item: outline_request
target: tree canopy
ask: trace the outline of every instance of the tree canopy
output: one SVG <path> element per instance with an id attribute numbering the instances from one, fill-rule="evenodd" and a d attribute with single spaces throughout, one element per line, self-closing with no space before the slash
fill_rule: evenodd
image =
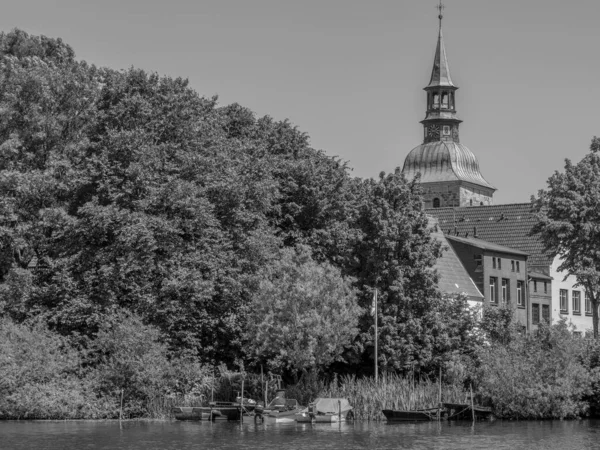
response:
<path id="1" fill-rule="evenodd" d="M 564 172 L 555 172 L 548 180 L 548 188 L 539 192 L 537 197 L 532 197 L 533 207 L 537 214 L 538 221 L 532 232 L 538 234 L 545 244 L 546 250 L 560 258 L 562 262 L 558 269 L 576 277 L 577 283 L 584 288 L 592 304 L 594 337 L 598 337 L 598 307 L 600 303 L 600 139 L 594 137 L 590 147 L 590 151 L 577 165 L 566 159 Z"/>
<path id="2" fill-rule="evenodd" d="M 261 299 L 306 307 L 297 317 L 322 316 L 319 327 L 344 323 L 348 327 L 331 342 L 332 350 L 308 346 L 313 357 L 285 361 L 269 356 L 274 365 L 300 368 L 313 363 L 321 366 L 337 361 L 372 367 L 372 317 L 365 311 L 355 323 L 359 311 L 368 309 L 375 286 L 381 293 L 382 364 L 401 371 L 417 359 L 425 367 L 437 351 L 432 332 L 440 321 L 434 264 L 440 249 L 430 236 L 417 183 L 408 183 L 398 171 L 373 181 L 352 177 L 345 162 L 311 147 L 309 136 L 285 120 L 261 117 L 239 104 L 220 106 L 217 98 L 202 98 L 184 79 L 161 76 L 134 68 L 122 71 L 96 67 L 75 59 L 74 50 L 59 39 L 32 36 L 16 30 L 0 35 L 0 283 L 0 314 L 22 322 L 37 316 L 62 335 L 81 334 L 94 337 L 108 318 L 125 309 L 160 330 L 173 355 L 195 357 L 210 364 L 231 363 L 246 358 L 255 363 L 267 356 L 243 349 L 253 325 L 248 323 Z M 303 247 L 311 257 L 290 256 Z M 329 289 L 331 305 L 321 295 Z M 283 273 L 291 274 L 285 281 L 276 277 Z M 324 312 L 333 305 L 344 310 Z M 273 320 L 289 320 L 275 313 Z"/>

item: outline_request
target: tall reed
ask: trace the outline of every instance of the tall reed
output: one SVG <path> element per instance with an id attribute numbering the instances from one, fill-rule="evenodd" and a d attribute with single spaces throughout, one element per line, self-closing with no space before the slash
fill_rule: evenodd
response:
<path id="1" fill-rule="evenodd" d="M 320 392 L 320 397 L 336 397 L 347 398 L 354 409 L 355 420 L 384 420 L 382 409 L 409 410 L 432 408 L 438 407 L 439 401 L 439 383 L 428 379 L 415 380 L 411 377 L 402 377 L 398 375 L 383 373 L 376 384 L 374 378 L 358 378 L 352 375 L 344 376 L 339 379 L 335 379 Z M 460 386 L 442 384 L 442 402 L 463 403 L 467 401 L 467 392 Z"/>

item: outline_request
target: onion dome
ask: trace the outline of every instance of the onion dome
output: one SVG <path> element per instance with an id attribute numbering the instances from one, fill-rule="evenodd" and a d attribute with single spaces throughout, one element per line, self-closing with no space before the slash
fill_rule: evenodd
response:
<path id="1" fill-rule="evenodd" d="M 406 178 L 410 180 L 415 178 L 420 173 L 420 183 L 427 183 L 461 181 L 470 183 L 495 190 L 493 186 L 485 180 L 480 171 L 477 159 L 473 153 L 465 146 L 457 142 L 449 141 L 434 141 L 419 145 L 411 151 L 405 159 L 402 171 Z"/>

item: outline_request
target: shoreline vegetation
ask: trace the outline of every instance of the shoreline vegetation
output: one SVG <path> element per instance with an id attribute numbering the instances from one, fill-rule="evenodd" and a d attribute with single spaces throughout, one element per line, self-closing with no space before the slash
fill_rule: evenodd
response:
<path id="1" fill-rule="evenodd" d="M 465 401 L 467 389 L 493 408 L 496 416 L 510 419 L 575 418 L 597 414 L 600 390 L 600 346 L 596 339 L 577 338 L 565 322 L 540 326 L 536 334 L 525 336 L 510 308 L 472 309 L 463 293 L 440 293 L 435 263 L 445 249 L 431 234 L 419 180 L 406 180 L 399 168 L 373 179 L 354 178 L 347 163 L 310 146 L 310 136 L 285 120 L 261 117 L 240 104 L 219 105 L 217 97 L 203 98 L 182 78 L 163 77 L 134 68 L 120 71 L 96 66 L 75 58 L 74 50 L 60 39 L 32 36 L 19 29 L 0 35 L 0 419 L 105 419 L 168 418 L 173 406 L 198 405 L 213 400 L 233 401 L 244 385 L 244 398 L 270 399 L 282 380 L 288 396 L 305 405 L 319 396 L 348 396 L 358 420 L 380 420 L 382 408 L 430 408 L 439 404 L 439 374 L 442 373 L 442 401 Z M 376 324 L 380 381 L 372 381 Z"/>
<path id="2" fill-rule="evenodd" d="M 189 359 L 170 357 L 156 330 L 134 317 L 125 316 L 100 331 L 93 344 L 83 348 L 80 342 L 61 336 L 42 323 L 18 324 L 4 319 L 0 323 L 0 419 L 101 420 L 130 419 L 170 419 L 173 406 L 198 406 L 211 400 L 232 401 L 241 393 L 242 374 L 228 370 L 224 365 L 217 368 L 215 377 L 208 368 Z M 543 329 L 534 337 L 527 337 L 510 330 L 498 341 L 484 345 L 476 357 L 458 359 L 446 366 L 441 387 L 442 402 L 469 403 L 468 386 L 472 385 L 477 399 L 491 405 L 496 416 L 505 419 L 573 419 L 596 415 L 600 374 L 596 365 L 600 355 L 600 347 L 594 339 L 575 337 L 564 322 Z M 382 409 L 417 409 L 438 407 L 441 385 L 438 379 L 411 374 L 405 376 L 382 372 L 378 384 L 369 376 L 335 375 L 326 382 L 323 374 L 304 372 L 296 383 L 287 385 L 287 396 L 306 405 L 317 397 L 346 397 L 354 407 L 356 420 L 383 420 Z M 245 372 L 244 377 L 244 397 L 263 401 L 267 388 L 269 401 L 281 382 L 268 374 Z M 121 391 L 123 391 L 123 408 L 121 412 Z"/>

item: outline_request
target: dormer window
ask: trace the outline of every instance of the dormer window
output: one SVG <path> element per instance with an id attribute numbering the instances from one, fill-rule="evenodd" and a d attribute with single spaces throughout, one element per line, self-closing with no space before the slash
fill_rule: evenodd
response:
<path id="1" fill-rule="evenodd" d="M 433 208 L 439 208 L 440 206 L 440 199 L 438 198 L 434 198 L 433 201 Z"/>

